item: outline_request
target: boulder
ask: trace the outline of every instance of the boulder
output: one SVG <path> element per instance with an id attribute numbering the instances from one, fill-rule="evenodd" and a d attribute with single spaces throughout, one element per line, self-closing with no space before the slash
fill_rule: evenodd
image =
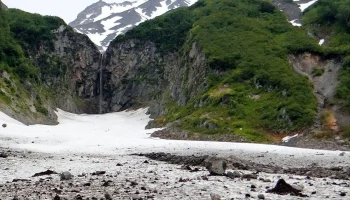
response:
<path id="1" fill-rule="evenodd" d="M 69 180 L 73 178 L 73 175 L 69 172 L 66 171 L 66 172 L 61 173 L 60 176 L 61 181 L 64 180 Z"/>
<path id="2" fill-rule="evenodd" d="M 289 184 L 283 179 L 279 179 L 275 187 L 274 188 L 267 191 L 267 193 L 273 193 L 281 195 L 287 195 L 289 194 L 293 196 L 305 197 L 309 197 L 308 196 L 301 193 L 301 191 L 293 187 Z"/>
<path id="3" fill-rule="evenodd" d="M 206 167 L 212 176 L 213 175 L 221 176 L 225 175 L 226 167 L 227 166 L 225 161 L 221 160 L 214 160 L 210 161 L 206 163 Z"/>
<path id="4" fill-rule="evenodd" d="M 210 194 L 211 200 L 220 200 L 221 199 L 220 195 L 212 193 Z"/>
<path id="5" fill-rule="evenodd" d="M 241 176 L 241 174 L 239 172 L 235 171 L 231 172 L 227 172 L 226 175 L 226 176 L 232 179 L 236 178 L 240 178 Z"/>

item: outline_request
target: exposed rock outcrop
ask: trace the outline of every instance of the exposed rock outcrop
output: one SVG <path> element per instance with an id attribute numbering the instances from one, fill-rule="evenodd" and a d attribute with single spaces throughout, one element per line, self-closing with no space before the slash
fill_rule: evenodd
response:
<path id="1" fill-rule="evenodd" d="M 56 95 L 56 104 L 58 108 L 75 113 L 98 113 L 97 98 L 99 91 L 99 63 L 100 53 L 93 43 L 89 40 L 87 36 L 78 33 L 74 33 L 69 27 L 63 25 L 54 31 L 55 38 L 53 42 L 53 49 L 50 45 L 44 44 L 41 45 L 38 51 L 28 50 L 36 66 L 40 68 L 40 78 L 45 85 L 52 89 Z"/>
<path id="2" fill-rule="evenodd" d="M 324 109 L 331 109 L 336 119 L 336 123 L 334 126 L 341 125 L 339 126 L 344 126 L 350 123 L 350 118 L 349 114 L 342 111 L 338 105 L 330 103 L 336 92 L 336 89 L 338 82 L 339 73 L 343 62 L 342 61 L 341 57 L 334 58 L 328 59 L 321 56 L 309 53 L 303 53 L 305 54 L 293 55 L 289 55 L 289 59 L 296 73 L 306 76 L 314 86 L 314 92 L 318 102 L 319 106 L 319 113 L 317 117 L 317 121 L 319 122 Z M 339 129 L 335 127 L 334 130 Z M 318 125 L 316 122 L 316 126 Z"/>
<path id="3" fill-rule="evenodd" d="M 183 105 L 202 91 L 206 89 L 207 85 L 205 77 L 207 72 L 205 55 L 201 50 L 197 43 L 193 43 L 189 52 L 179 53 L 171 53 L 163 54 L 158 51 L 156 45 L 151 42 L 143 42 L 136 40 L 128 40 L 118 43 L 112 44 L 106 52 L 106 63 L 104 83 L 104 112 L 115 111 L 119 111 L 127 108 L 147 105 L 150 106 L 150 113 L 154 116 L 158 116 L 166 112 L 166 105 L 170 103 L 175 103 L 178 105 Z"/>
<path id="4" fill-rule="evenodd" d="M 8 8 L 4 3 L 3 4 L 1 0 L 0 2 L 0 7 L 5 10 L 9 9 Z"/>

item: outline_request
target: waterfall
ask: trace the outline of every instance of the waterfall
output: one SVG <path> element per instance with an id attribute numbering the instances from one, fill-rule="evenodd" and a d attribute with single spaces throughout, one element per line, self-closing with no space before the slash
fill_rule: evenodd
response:
<path id="1" fill-rule="evenodd" d="M 103 70 L 104 58 L 104 54 L 101 54 L 100 57 L 100 82 L 99 86 L 100 84 L 99 93 L 100 91 L 99 98 L 99 114 L 102 114 L 102 109 L 103 93 Z"/>

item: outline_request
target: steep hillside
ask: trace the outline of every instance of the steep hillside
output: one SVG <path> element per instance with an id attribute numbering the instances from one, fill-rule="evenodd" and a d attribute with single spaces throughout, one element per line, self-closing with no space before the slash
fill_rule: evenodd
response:
<path id="1" fill-rule="evenodd" d="M 6 11 L 1 10 L 1 23 L 2 27 L 0 55 L 2 56 L 1 61 L 2 86 L 1 105 L 2 111 L 28 124 L 37 123 L 56 123 L 56 117 L 53 111 L 56 107 L 73 112 L 92 112 L 96 113 L 97 105 L 91 107 L 90 104 L 94 105 L 94 97 L 98 94 L 96 82 L 97 82 L 99 70 L 99 51 L 87 37 L 76 33 L 60 19 L 56 17 L 41 16 L 14 9 L 10 9 Z"/>
<path id="2" fill-rule="evenodd" d="M 180 138 L 202 139 L 207 137 L 222 138 L 226 140 L 253 141 L 265 142 L 272 140 L 266 133 L 274 133 L 298 131 L 308 127 L 312 124 L 316 113 L 316 99 L 312 92 L 312 87 L 307 78 L 296 74 L 289 63 L 288 55 L 303 52 L 320 52 L 321 48 L 314 39 L 309 38 L 303 31 L 294 27 L 286 20 L 285 15 L 268 2 L 256 0 L 245 1 L 241 0 L 232 1 L 226 0 L 213 1 L 209 0 L 201 0 L 189 8 L 177 9 L 155 19 L 143 23 L 112 42 L 107 52 L 104 89 L 106 103 L 105 109 L 115 111 L 133 106 L 151 105 L 150 112 L 157 117 L 153 125 L 165 125 L 169 127 L 161 136 Z"/>
<path id="3" fill-rule="evenodd" d="M 341 66 L 339 73 L 336 78 L 336 82 L 332 85 L 336 85 L 332 91 L 332 94 L 327 96 L 325 108 L 323 116 L 324 126 L 325 130 L 329 129 L 329 120 L 335 117 L 335 124 L 340 127 L 346 136 L 350 138 L 350 131 L 349 127 L 350 123 L 350 57 L 350 5 L 348 1 L 342 0 L 320 0 L 306 11 L 303 17 L 303 22 L 312 36 L 322 41 L 323 45 L 325 46 L 324 51 L 327 56 L 332 55 L 338 56 L 340 59 L 339 66 Z M 323 71 L 319 74 L 322 76 L 325 74 L 333 73 L 333 71 Z M 328 82 L 327 85 L 331 85 L 333 82 Z"/>
<path id="4" fill-rule="evenodd" d="M 127 1 L 120 3 L 107 3 L 101 0 L 88 7 L 80 13 L 78 14 L 77 19 L 68 24 L 71 26 L 78 32 L 86 34 L 100 49 L 102 51 L 106 50 L 109 44 L 117 35 L 122 34 L 143 22 L 147 20 L 163 14 L 168 11 L 177 8 L 191 5 L 198 0 L 147 0 Z"/>

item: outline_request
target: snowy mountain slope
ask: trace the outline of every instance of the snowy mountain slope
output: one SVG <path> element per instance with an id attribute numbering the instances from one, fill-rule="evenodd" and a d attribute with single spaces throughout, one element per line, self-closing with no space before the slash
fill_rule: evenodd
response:
<path id="1" fill-rule="evenodd" d="M 308 8 L 318 1 L 319 0 L 295 0 L 291 1 L 281 0 L 273 0 L 273 4 L 279 8 L 282 12 L 285 12 L 288 18 L 289 22 L 293 24 L 295 26 L 301 26 L 301 21 L 302 13 Z"/>
<path id="2" fill-rule="evenodd" d="M 168 11 L 180 7 L 193 5 L 198 0 L 139 0 L 132 2 L 126 1 L 122 3 L 113 3 L 109 4 L 101 0 L 88 7 L 77 16 L 77 19 L 69 24 L 71 26 L 78 32 L 85 34 L 98 46 L 100 50 L 106 50 L 108 45 L 117 35 L 125 33 L 128 30 L 144 21 L 151 19 L 163 14 Z"/>

